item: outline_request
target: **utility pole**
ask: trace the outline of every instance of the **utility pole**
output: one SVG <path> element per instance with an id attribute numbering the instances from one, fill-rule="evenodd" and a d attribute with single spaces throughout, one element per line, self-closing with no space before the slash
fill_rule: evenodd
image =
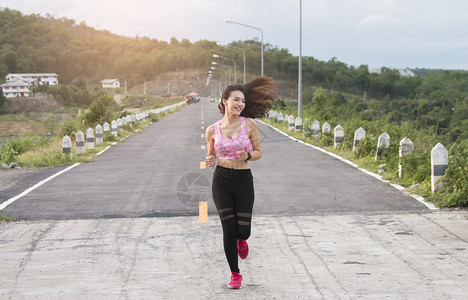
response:
<path id="1" fill-rule="evenodd" d="M 302 118 L 302 0 L 300 0 L 300 35 L 299 42 L 300 40 L 299 47 L 299 59 L 298 78 L 298 116 L 301 120 Z"/>

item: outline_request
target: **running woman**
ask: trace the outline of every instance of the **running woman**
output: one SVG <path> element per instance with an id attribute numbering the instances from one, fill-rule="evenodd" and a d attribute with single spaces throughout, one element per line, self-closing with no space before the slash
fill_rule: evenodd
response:
<path id="1" fill-rule="evenodd" d="M 238 265 L 238 255 L 242 260 L 248 256 L 249 248 L 247 242 L 251 232 L 251 223 L 254 200 L 254 190 L 253 177 L 249 165 L 249 161 L 259 160 L 262 156 L 258 129 L 255 118 L 266 117 L 275 99 L 275 89 L 272 79 L 261 76 L 246 84 L 229 86 L 223 91 L 221 103 L 223 118 L 207 128 L 206 132 L 207 150 L 206 165 L 210 167 L 215 165 L 218 160 L 213 176 L 212 187 L 212 196 L 222 224 L 224 250 L 231 272 L 231 280 L 227 287 L 238 290 L 241 286 L 242 278 Z"/>

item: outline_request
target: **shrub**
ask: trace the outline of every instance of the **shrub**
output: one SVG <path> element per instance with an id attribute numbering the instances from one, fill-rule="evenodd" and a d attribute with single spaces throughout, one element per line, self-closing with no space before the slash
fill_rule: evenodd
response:
<path id="1" fill-rule="evenodd" d="M 11 144 L 12 143 L 8 143 L 4 145 L 3 145 L 0 150 L 0 161 L 8 165 L 13 161 L 14 161 L 18 153 Z"/>
<path id="2" fill-rule="evenodd" d="M 128 124 L 123 125 L 123 130 L 131 132 L 132 131 L 132 127 L 130 123 L 126 123 Z"/>
<path id="3" fill-rule="evenodd" d="M 431 200 L 441 207 L 468 207 L 468 140 L 465 140 L 453 145 L 449 150 L 449 160 L 448 167 L 443 178 L 444 187 L 433 196 L 432 195 Z"/>
<path id="4" fill-rule="evenodd" d="M 60 124 L 60 136 L 63 137 L 66 135 L 70 137 L 73 137 L 74 134 L 79 131 L 80 125 L 80 123 L 76 120 L 69 119 L 64 121 Z"/>
<path id="5" fill-rule="evenodd" d="M 52 96 L 59 102 L 67 106 L 72 105 L 77 105 L 81 106 L 90 104 L 92 100 L 92 96 L 86 89 L 82 89 L 76 86 L 70 85 L 65 85 L 53 86 L 43 85 L 38 87 L 40 89 L 37 91 L 45 92 Z"/>
<path id="6" fill-rule="evenodd" d="M 42 145 L 37 144 L 34 148 L 18 156 L 18 160 L 20 165 L 24 166 L 33 167 L 45 167 L 60 164 L 62 163 L 62 149 L 60 140 L 59 136 L 54 139 L 50 139 L 48 143 L 42 143 Z"/>
<path id="7" fill-rule="evenodd" d="M 334 134 L 331 132 L 327 132 L 325 133 L 321 133 L 321 137 L 319 143 L 321 146 L 325 146 L 325 147 L 329 146 L 333 146 L 334 144 Z"/>
<path id="8" fill-rule="evenodd" d="M 430 152 L 426 150 L 427 151 L 416 151 L 409 155 L 404 157 L 402 160 L 403 173 L 403 177 L 413 184 L 421 183 L 429 179 L 431 175 L 431 157 Z"/>
<path id="9" fill-rule="evenodd" d="M 375 140 L 371 140 L 369 137 L 365 137 L 365 138 L 360 140 L 358 146 L 358 150 L 356 156 L 358 157 L 362 157 L 371 156 L 375 155 L 377 144 Z"/>
<path id="10" fill-rule="evenodd" d="M 8 164 L 16 160 L 17 156 L 33 148 L 35 139 L 32 137 L 24 137 L 18 138 L 11 139 L 5 144 L 1 146 L 0 151 L 0 159 L 3 163 Z"/>
<path id="11" fill-rule="evenodd" d="M 159 115 L 154 113 L 150 113 L 148 116 L 148 117 L 152 122 L 156 122 L 158 121 L 160 117 Z"/>
<path id="12" fill-rule="evenodd" d="M 117 137 L 110 133 L 111 132 L 108 132 L 104 133 L 103 137 L 105 141 L 113 141 L 111 142 L 117 141 Z"/>
<path id="13" fill-rule="evenodd" d="M 384 147 L 379 148 L 379 158 L 382 162 L 386 164 L 386 169 L 390 172 L 394 172 L 398 171 L 399 157 L 399 142 L 397 141 L 391 141 L 389 147 L 387 148 L 382 148 Z"/>
<path id="14" fill-rule="evenodd" d="M 46 119 L 44 122 L 45 132 L 48 133 L 53 133 L 55 132 L 57 128 L 57 124 L 54 120 L 54 118 L 53 114 L 50 114 Z"/>
<path id="15" fill-rule="evenodd" d="M 102 125 L 105 121 L 110 122 L 115 116 L 118 111 L 118 107 L 117 106 L 110 95 L 102 95 L 97 98 L 87 109 L 81 112 L 79 118 L 81 123 L 87 126 L 95 127 L 98 123 Z"/>

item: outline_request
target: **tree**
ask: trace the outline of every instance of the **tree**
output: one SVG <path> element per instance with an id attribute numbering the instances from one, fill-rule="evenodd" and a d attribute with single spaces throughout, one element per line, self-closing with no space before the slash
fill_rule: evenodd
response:
<path id="1" fill-rule="evenodd" d="M 1 114 L 3 110 L 3 106 L 7 99 L 6 98 L 4 95 L 2 90 L 0 90 L 0 112 Z"/>
<path id="2" fill-rule="evenodd" d="M 97 98 L 89 107 L 80 117 L 82 123 L 86 124 L 93 127 L 99 123 L 103 123 L 112 119 L 117 110 L 115 105 L 110 105 L 114 103 L 112 96 L 108 95 L 102 95 Z"/>

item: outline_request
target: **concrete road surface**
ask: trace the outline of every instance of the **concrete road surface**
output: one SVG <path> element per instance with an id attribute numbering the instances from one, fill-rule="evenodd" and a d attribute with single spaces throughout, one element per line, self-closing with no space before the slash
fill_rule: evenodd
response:
<path id="1" fill-rule="evenodd" d="M 0 224 L 0 256 L 2 260 L 0 290 L 0 299 L 468 299 L 468 214 L 464 212 L 436 212 L 423 214 L 348 214 L 312 216 L 257 215 L 253 221 L 252 235 L 249 241 L 251 250 L 248 258 L 239 264 L 244 277 L 242 290 L 230 290 L 226 287 L 230 276 L 222 247 L 222 235 L 219 221 L 211 217 L 208 223 L 199 223 L 197 217 L 142 218 L 43 221 Z"/>
<path id="2" fill-rule="evenodd" d="M 0 288 L 0 299 L 306 299 L 468 299 L 468 213 L 464 211 L 434 211 L 390 186 L 330 156 L 290 140 L 265 125 L 259 124 L 264 156 L 260 161 L 251 163 L 256 191 L 256 197 L 249 257 L 239 264 L 244 277 L 243 288 L 237 291 L 227 289 L 230 273 L 223 253 L 221 228 L 209 191 L 213 169 L 202 166 L 205 154 L 203 134 L 207 126 L 220 118 L 214 103 L 204 100 L 151 125 L 141 134 L 136 134 L 108 150 L 93 162 L 79 165 L 42 185 L 7 206 L 2 212 L 23 221 L 0 224 L 0 257 L 2 262 Z M 4 202 L 65 167 L 40 170 L 23 170 L 19 173 L 0 172 L 0 202 Z M 208 200 L 209 215 L 207 223 L 199 223 L 197 203 L 201 200 Z"/>

